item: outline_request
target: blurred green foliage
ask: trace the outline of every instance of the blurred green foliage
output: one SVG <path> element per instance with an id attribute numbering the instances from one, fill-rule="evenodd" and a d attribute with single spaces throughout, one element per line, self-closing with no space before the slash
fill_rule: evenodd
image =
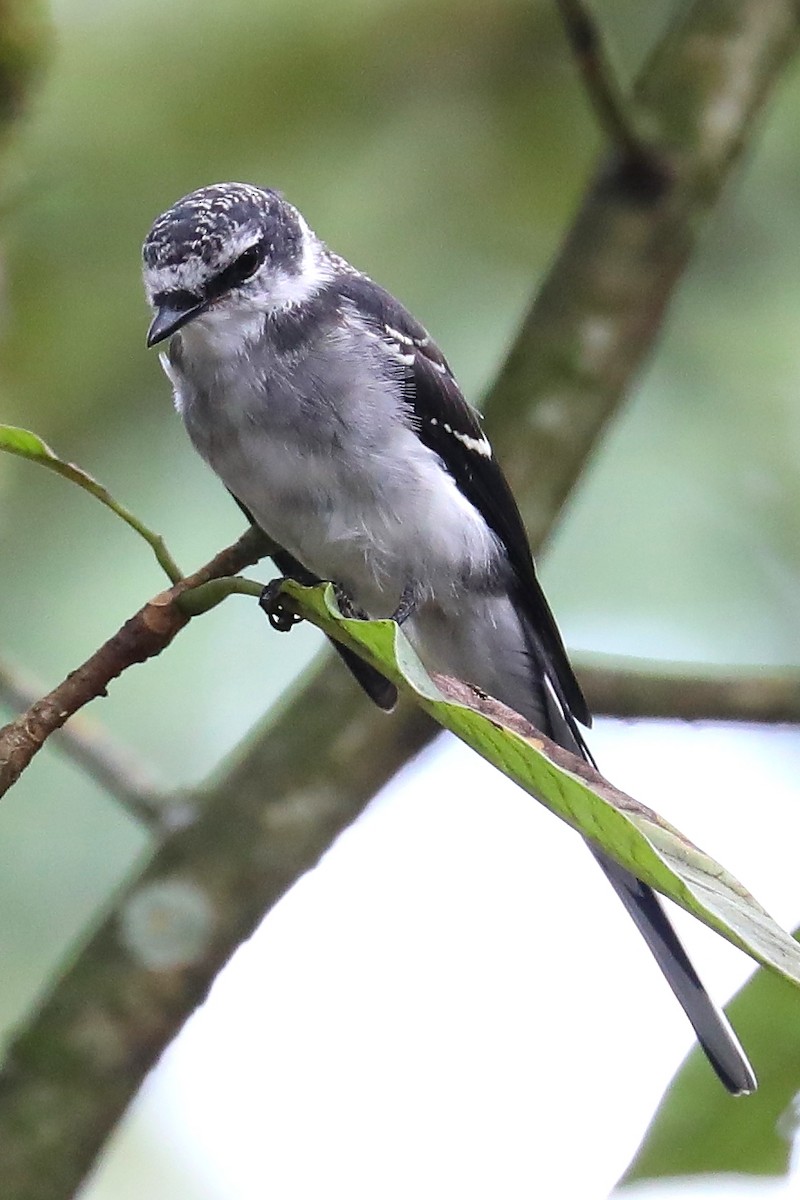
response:
<path id="1" fill-rule="evenodd" d="M 57 0 L 51 65 L 20 129 L 4 192 L 7 285 L 0 387 L 0 421 L 30 427 L 93 474 L 163 536 L 185 570 L 204 560 L 242 529 L 239 513 L 188 446 L 154 356 L 145 351 L 146 313 L 139 280 L 139 246 L 154 216 L 181 194 L 210 181 L 237 177 L 280 187 L 328 241 L 404 299 L 432 330 L 474 400 L 492 376 L 580 195 L 599 144 L 553 9 L 545 0 L 258 0 L 116 0 Z M 800 297 L 794 253 L 800 197 L 800 78 L 788 80 L 743 175 L 724 201 L 673 311 L 667 335 L 628 410 L 607 437 L 561 524 L 543 572 L 571 645 L 687 660 L 800 664 L 800 424 L 798 403 Z M 0 459 L 1 648 L 55 683 L 163 583 L 146 546 L 85 495 L 25 463 Z M 48 749 L 0 808 L 0 1022 L 17 1019 L 114 885 L 147 846 L 144 832 Z M 175 783 L 199 780 L 268 707 L 319 644 L 309 629 L 279 640 L 245 600 L 234 599 L 190 627 L 163 658 L 125 675 L 95 714 Z M 631 80 L 673 4 L 604 0 L 594 6 L 608 27 L 622 75 Z"/>
<path id="2" fill-rule="evenodd" d="M 744 1103 L 724 1093 L 709 1074 L 699 1051 L 693 1049 L 659 1108 L 645 1140 L 622 1181 L 626 1185 L 665 1174 L 678 1176 L 710 1173 L 783 1174 L 787 1169 L 798 1130 L 797 1078 L 800 1067 L 800 1030 L 797 989 L 762 970 L 734 997 L 726 1011 L 766 1084 Z"/>
<path id="3" fill-rule="evenodd" d="M 32 84 L 39 76 L 49 58 L 50 42 L 50 27 L 44 0 L 0 0 L 0 121 L 4 126 L 25 110 Z"/>

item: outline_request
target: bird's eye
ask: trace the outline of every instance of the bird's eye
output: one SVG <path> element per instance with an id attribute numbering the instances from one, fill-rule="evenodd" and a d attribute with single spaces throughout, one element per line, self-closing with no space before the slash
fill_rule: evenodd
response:
<path id="1" fill-rule="evenodd" d="M 214 297 L 220 296 L 243 283 L 254 274 L 263 260 L 264 252 L 264 247 L 262 243 L 258 242 L 248 248 L 214 278 L 208 288 L 208 294 Z"/>
<path id="2" fill-rule="evenodd" d="M 260 264 L 261 259 L 260 246 L 257 244 L 250 247 L 241 254 L 228 269 L 234 274 L 237 281 L 242 282 L 251 276 Z"/>

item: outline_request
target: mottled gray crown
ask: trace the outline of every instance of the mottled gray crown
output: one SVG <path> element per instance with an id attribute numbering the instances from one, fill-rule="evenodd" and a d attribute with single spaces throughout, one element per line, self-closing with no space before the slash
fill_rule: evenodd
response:
<path id="1" fill-rule="evenodd" d="M 203 187 L 183 197 L 156 219 L 143 245 L 143 257 L 146 268 L 158 270 L 177 266 L 192 258 L 200 260 L 212 269 L 230 257 L 231 253 L 257 237 L 266 241 L 268 254 L 277 262 L 291 263 L 299 253 L 302 234 L 296 212 L 276 191 L 242 183 L 223 183 Z"/>

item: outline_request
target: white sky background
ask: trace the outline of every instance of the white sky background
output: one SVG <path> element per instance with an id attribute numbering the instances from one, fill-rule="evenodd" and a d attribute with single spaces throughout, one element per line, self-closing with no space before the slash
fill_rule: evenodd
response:
<path id="1" fill-rule="evenodd" d="M 395 781 L 276 909 L 231 963 L 145 1087 L 82 1200 L 259 1200 L 475 1198 L 601 1200 L 632 1156 L 661 1094 L 693 1040 L 691 1030 L 621 905 L 576 835 L 465 748 L 444 740 Z M 593 731 L 592 744 L 605 774 L 673 822 L 734 872 L 786 928 L 800 921 L 796 863 L 800 824 L 800 737 L 796 732 L 604 721 Z M 750 973 L 749 960 L 688 917 L 677 917 L 702 976 L 721 1001 Z M 660 1198 L 796 1196 L 797 1178 L 789 1184 L 754 1181 L 664 1186 L 646 1191 Z"/>

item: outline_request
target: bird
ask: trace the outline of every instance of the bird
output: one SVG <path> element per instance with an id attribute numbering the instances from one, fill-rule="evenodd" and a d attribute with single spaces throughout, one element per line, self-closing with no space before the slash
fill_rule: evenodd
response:
<path id="1" fill-rule="evenodd" d="M 387 291 L 330 249 L 279 191 L 251 184 L 231 182 L 203 186 L 178 200 L 155 220 L 143 245 L 143 281 L 152 316 L 146 345 L 168 344 L 160 358 L 190 440 L 253 523 L 279 547 L 272 556 L 281 574 L 305 583 L 331 581 L 356 615 L 397 620 L 427 669 L 468 682 L 506 704 L 567 750 L 593 762 L 581 728 L 592 724 L 589 709 L 538 579 L 523 520 L 478 414 L 465 399 L 448 362 L 425 328 Z M 753 1071 L 727 1020 L 708 995 L 654 891 L 589 841 L 589 847 L 632 918 L 682 1006 L 716 1075 L 732 1094 L 748 1094 L 757 1088 Z M 396 697 L 394 686 L 350 651 L 340 651 L 359 683 L 380 707 L 391 709 Z"/>

